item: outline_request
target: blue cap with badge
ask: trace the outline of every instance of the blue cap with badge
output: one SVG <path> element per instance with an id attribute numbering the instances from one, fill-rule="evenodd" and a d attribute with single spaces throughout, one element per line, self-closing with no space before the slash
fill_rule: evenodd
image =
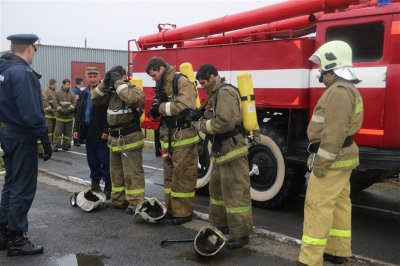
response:
<path id="1" fill-rule="evenodd" d="M 10 40 L 12 44 L 19 45 L 30 45 L 35 43 L 39 38 L 37 35 L 33 34 L 15 34 L 7 37 L 7 40 Z"/>

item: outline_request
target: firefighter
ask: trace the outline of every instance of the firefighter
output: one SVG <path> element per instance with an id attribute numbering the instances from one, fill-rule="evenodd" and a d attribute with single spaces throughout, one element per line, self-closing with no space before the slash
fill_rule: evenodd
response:
<path id="1" fill-rule="evenodd" d="M 231 237 L 226 244 L 229 249 L 239 248 L 248 243 L 250 234 L 252 231 L 252 213 L 250 191 L 249 169 L 247 156 L 248 152 L 246 140 L 243 135 L 241 101 L 238 89 L 229 84 L 225 83 L 225 78 L 220 77 L 217 70 L 213 65 L 205 64 L 200 67 L 195 77 L 204 89 L 208 96 L 208 100 L 205 108 L 204 119 L 193 123 L 197 129 L 207 135 L 206 139 L 211 139 L 212 143 L 212 159 L 214 162 L 209 186 L 210 198 L 209 221 L 220 230 L 224 233 L 228 233 Z"/>
<path id="2" fill-rule="evenodd" d="M 324 44 L 310 57 L 310 61 L 320 65 L 320 80 L 327 88 L 322 95 L 315 108 L 310 122 L 307 129 L 310 156 L 309 165 L 311 172 L 306 195 L 304 210 L 304 223 L 301 250 L 299 258 L 299 262 L 306 265 L 323 265 L 323 259 L 337 264 L 345 263 L 347 257 L 352 256 L 351 247 L 351 212 L 350 189 L 350 176 L 353 170 L 359 163 L 359 151 L 353 137 L 361 127 L 363 119 L 363 104 L 362 99 L 354 84 L 360 82 L 352 66 L 352 51 L 349 45 L 342 41 L 332 41 Z"/>
<path id="3" fill-rule="evenodd" d="M 32 243 L 26 236 L 28 228 L 28 220 L 27 216 L 34 198 L 37 186 L 38 161 L 37 156 L 37 139 L 40 139 L 44 149 L 43 160 L 49 160 L 52 155 L 51 145 L 48 138 L 39 80 L 41 76 L 30 67 L 32 63 L 37 49 L 34 43 L 38 40 L 38 36 L 33 34 L 15 34 L 7 37 L 11 42 L 11 53 L 5 53 L 0 59 L 0 119 L 4 124 L 1 134 L 1 146 L 4 152 L 4 160 L 6 171 L 3 189 L 1 194 L 0 215 L 0 250 L 7 249 L 7 256 L 32 255 L 43 253 L 43 247 Z"/>
<path id="4" fill-rule="evenodd" d="M 149 115 L 154 118 L 161 117 L 161 122 L 159 131 L 163 157 L 164 157 L 164 187 L 165 201 L 167 209 L 167 221 L 174 225 L 178 225 L 191 221 L 194 206 L 195 188 L 197 177 L 197 165 L 198 161 L 197 146 L 199 139 L 196 130 L 191 126 L 190 122 L 181 121 L 179 118 L 180 113 L 185 109 L 190 108 L 194 109 L 197 95 L 195 88 L 191 82 L 183 75 L 176 74 L 175 67 L 168 65 L 162 58 L 154 57 L 147 62 L 146 68 L 146 72 L 156 83 L 156 96 L 152 107 L 149 112 Z"/>
<path id="5" fill-rule="evenodd" d="M 61 140 L 62 142 L 62 151 L 70 151 L 71 147 L 72 128 L 74 112 L 76 107 L 76 100 L 75 95 L 71 92 L 70 87 L 70 80 L 65 78 L 62 82 L 62 86 L 61 90 L 57 93 L 56 108 L 56 122 L 53 141 L 53 151 L 57 152 L 60 147 L 61 149 Z"/>
<path id="6" fill-rule="evenodd" d="M 140 118 L 144 111 L 145 98 L 142 90 L 126 82 L 126 72 L 122 66 L 116 66 L 106 73 L 104 80 L 91 93 L 92 100 L 95 105 L 103 105 L 108 106 L 107 113 L 107 118 L 109 130 L 110 166 L 112 186 L 111 199 L 111 206 L 120 209 L 125 209 L 126 214 L 134 214 L 138 204 L 144 200 L 145 190 L 144 172 L 142 164 L 142 152 L 144 144 L 144 137 L 140 127 Z"/>
<path id="7" fill-rule="evenodd" d="M 53 134 L 55 129 L 56 119 L 56 85 L 57 81 L 55 79 L 51 78 L 49 82 L 48 88 L 44 89 L 42 97 L 43 97 L 43 104 L 45 113 L 46 123 L 48 131 L 49 140 L 52 142 L 53 140 Z"/>

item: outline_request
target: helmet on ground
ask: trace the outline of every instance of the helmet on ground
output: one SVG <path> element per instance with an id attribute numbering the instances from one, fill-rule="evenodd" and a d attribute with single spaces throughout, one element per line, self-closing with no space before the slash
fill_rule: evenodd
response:
<path id="1" fill-rule="evenodd" d="M 72 197 L 75 197 L 75 204 L 85 211 L 89 212 L 90 211 L 95 209 L 99 206 L 105 205 L 104 204 L 106 200 L 106 196 L 103 193 L 93 192 L 90 187 L 83 191 L 78 193 Z M 72 200 L 71 203 L 72 205 Z"/>
<path id="2" fill-rule="evenodd" d="M 346 42 L 340 41 L 331 41 L 322 45 L 309 59 L 311 61 L 316 64 L 320 65 L 323 71 L 327 71 L 332 70 L 343 67 L 352 67 L 352 50 L 350 46 Z"/>
<path id="3" fill-rule="evenodd" d="M 139 204 L 138 204 L 136 208 L 135 215 L 138 214 L 146 221 L 151 223 L 155 223 L 162 219 L 163 219 L 166 214 L 167 210 L 165 206 L 156 198 L 155 197 L 151 197 L 146 199 Z"/>
<path id="4" fill-rule="evenodd" d="M 212 256 L 216 254 L 225 244 L 226 239 L 223 233 L 217 229 L 211 226 L 205 226 L 200 229 L 194 240 L 194 248 L 196 252 L 200 255 L 205 256 Z"/>

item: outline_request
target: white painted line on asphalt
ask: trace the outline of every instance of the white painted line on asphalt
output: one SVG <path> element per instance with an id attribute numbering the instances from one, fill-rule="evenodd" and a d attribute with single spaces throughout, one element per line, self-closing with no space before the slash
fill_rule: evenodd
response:
<path id="1" fill-rule="evenodd" d="M 143 165 L 144 168 L 146 168 L 159 171 L 164 171 L 164 169 L 163 168 L 159 168 L 146 165 Z M 69 151 L 67 152 L 79 155 L 86 156 L 86 154 L 84 153 L 77 152 L 73 151 Z"/>
<path id="2" fill-rule="evenodd" d="M 289 236 L 274 232 L 261 228 L 255 227 L 257 226 L 253 226 L 253 229 L 254 233 L 261 234 L 272 237 L 279 241 L 283 243 L 290 243 L 294 244 L 301 245 L 301 240 Z"/>

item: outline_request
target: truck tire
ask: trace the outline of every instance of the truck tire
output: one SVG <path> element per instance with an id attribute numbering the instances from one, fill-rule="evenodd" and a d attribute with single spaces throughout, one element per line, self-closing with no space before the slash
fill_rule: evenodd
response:
<path id="1" fill-rule="evenodd" d="M 368 188 L 374 184 L 383 181 L 380 177 L 380 173 L 376 173 L 376 175 L 372 175 L 368 173 L 359 172 L 357 171 L 353 171 L 350 179 L 351 189 L 351 193 L 360 192 Z"/>
<path id="2" fill-rule="evenodd" d="M 262 129 L 261 142 L 249 148 L 249 168 L 252 169 L 253 165 L 257 165 L 260 174 L 252 174 L 250 177 L 251 188 L 250 189 L 251 197 L 255 206 L 271 209 L 276 209 L 282 207 L 290 200 L 296 197 L 300 191 L 299 187 L 304 185 L 304 178 L 305 170 L 301 167 L 289 167 L 285 161 L 286 146 L 285 139 L 275 130 L 267 129 L 269 130 Z M 296 172 L 300 170 L 302 172 Z"/>
<path id="3" fill-rule="evenodd" d="M 210 159 L 211 144 L 209 143 L 206 151 L 204 151 L 204 134 L 200 134 L 200 140 L 197 144 L 197 148 L 199 157 L 198 164 L 198 173 L 196 185 L 196 191 L 201 194 L 208 194 L 208 184 L 210 179 L 212 168 L 212 162 Z"/>

